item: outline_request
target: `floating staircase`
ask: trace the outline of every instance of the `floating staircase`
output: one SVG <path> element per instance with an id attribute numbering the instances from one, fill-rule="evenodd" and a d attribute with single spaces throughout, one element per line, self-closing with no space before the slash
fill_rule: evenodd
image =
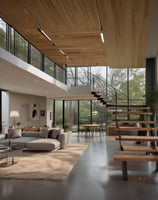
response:
<path id="1" fill-rule="evenodd" d="M 100 99 L 100 102 L 104 105 L 106 105 L 111 102 L 108 98 L 107 96 L 100 92 L 96 91 L 92 91 L 91 94 L 95 96 L 93 97 L 96 97 L 99 101 Z"/>
<path id="2" fill-rule="evenodd" d="M 137 106 L 135 105 L 117 105 L 117 107 L 113 105 L 112 105 L 108 107 L 108 111 L 113 117 L 112 121 L 115 128 L 115 135 L 120 135 L 123 133 L 128 135 L 131 131 L 137 131 L 138 133 L 138 135 L 143 135 L 145 134 L 147 136 L 153 135 L 157 135 L 158 127 L 156 127 L 156 120 L 152 120 L 153 118 L 153 114 L 154 113 L 150 112 L 150 107 L 142 105 Z M 110 135 L 110 133 L 107 134 Z"/>

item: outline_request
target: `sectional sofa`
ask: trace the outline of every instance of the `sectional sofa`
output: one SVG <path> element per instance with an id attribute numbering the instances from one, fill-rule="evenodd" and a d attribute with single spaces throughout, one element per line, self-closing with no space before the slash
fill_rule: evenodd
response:
<path id="1" fill-rule="evenodd" d="M 21 131 L 21 129 L 10 129 L 8 130 L 8 134 L 0 134 L 0 144 L 8 145 L 13 144 L 13 146 L 19 145 L 23 147 L 25 150 L 46 151 L 54 151 L 61 148 L 65 148 L 65 147 L 71 140 L 71 131 L 64 132 L 64 130 L 59 128 L 48 128 L 50 129 L 44 128 L 39 131 L 35 132 L 26 131 Z"/>

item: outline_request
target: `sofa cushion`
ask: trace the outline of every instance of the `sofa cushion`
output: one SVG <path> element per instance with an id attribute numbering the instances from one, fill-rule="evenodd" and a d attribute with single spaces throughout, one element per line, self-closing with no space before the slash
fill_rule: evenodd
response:
<path id="1" fill-rule="evenodd" d="M 55 139 L 43 138 L 38 138 L 35 140 L 33 140 L 27 143 L 26 142 L 26 146 L 24 146 L 30 150 L 45 151 L 50 151 L 55 149 L 60 148 L 60 143 L 59 141 Z"/>
<path id="2" fill-rule="evenodd" d="M 40 130 L 40 132 L 39 137 L 43 138 L 47 138 L 48 136 L 48 128 L 44 128 Z"/>
<path id="3" fill-rule="evenodd" d="M 41 132 L 24 132 L 26 131 L 22 132 L 22 137 L 40 137 Z"/>
<path id="4" fill-rule="evenodd" d="M 20 138 L 12 139 L 11 142 L 13 144 L 21 144 L 25 147 L 27 146 L 25 145 L 29 142 L 37 139 L 36 137 L 22 137 Z"/>
<path id="5" fill-rule="evenodd" d="M 22 144 L 25 148 L 25 144 L 30 141 L 34 140 L 37 138 L 29 137 L 21 137 L 19 138 L 12 138 L 4 139 L 0 140 L 0 144 L 2 144 L 7 146 L 10 144 L 8 143 L 15 144 Z"/>

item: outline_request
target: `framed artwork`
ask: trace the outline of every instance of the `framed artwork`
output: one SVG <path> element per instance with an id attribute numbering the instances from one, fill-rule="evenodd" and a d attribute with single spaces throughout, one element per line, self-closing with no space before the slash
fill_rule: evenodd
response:
<path id="1" fill-rule="evenodd" d="M 45 115 L 45 110 L 41 110 L 40 112 L 40 116 L 44 117 Z"/>
<path id="2" fill-rule="evenodd" d="M 40 113 L 39 106 L 38 104 L 30 104 L 30 119 L 34 121 L 39 120 L 40 115 L 39 111 Z"/>

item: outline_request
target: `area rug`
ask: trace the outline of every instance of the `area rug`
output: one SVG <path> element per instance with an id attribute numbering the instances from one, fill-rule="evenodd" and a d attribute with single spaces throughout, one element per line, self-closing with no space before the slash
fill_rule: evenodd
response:
<path id="1" fill-rule="evenodd" d="M 15 157 L 15 164 L 10 166 L 0 168 L 0 178 L 5 179 L 13 179 L 34 180 L 44 180 L 61 181 L 65 180 L 68 176 L 72 169 L 76 163 L 80 158 L 82 156 L 88 145 L 86 144 L 70 144 L 65 147 L 65 149 L 58 150 L 54 152 L 23 152 L 17 157 Z"/>

